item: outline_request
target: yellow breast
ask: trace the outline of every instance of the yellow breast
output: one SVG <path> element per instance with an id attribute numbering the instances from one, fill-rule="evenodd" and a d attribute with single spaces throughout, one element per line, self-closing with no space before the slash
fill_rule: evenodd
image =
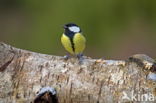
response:
<path id="1" fill-rule="evenodd" d="M 62 35 L 61 40 L 62 44 L 64 47 L 69 53 L 77 55 L 78 54 L 82 53 L 85 48 L 85 41 L 86 43 L 85 37 L 81 34 L 80 33 L 76 33 L 73 38 L 74 50 L 73 50 L 71 41 L 69 37 L 68 37 L 64 34 Z"/>
<path id="2" fill-rule="evenodd" d="M 74 54 L 74 51 L 73 51 L 71 42 L 69 37 L 67 37 L 64 33 L 61 38 L 61 42 L 64 47 L 69 53 Z"/>
<path id="3" fill-rule="evenodd" d="M 82 53 L 85 48 L 85 42 L 86 42 L 85 38 L 82 34 L 78 33 L 76 33 L 73 38 L 74 45 L 75 49 L 75 53 L 76 55 Z"/>

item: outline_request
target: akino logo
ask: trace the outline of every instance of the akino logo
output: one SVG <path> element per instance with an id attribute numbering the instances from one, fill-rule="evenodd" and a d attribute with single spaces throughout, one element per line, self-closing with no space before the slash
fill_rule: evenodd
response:
<path id="1" fill-rule="evenodd" d="M 123 92 L 122 100 L 133 101 L 144 101 L 142 102 L 146 101 L 150 101 L 148 102 L 153 101 L 155 100 L 155 99 L 154 95 L 150 93 L 146 94 L 136 93 L 135 94 L 133 90 L 130 94 L 128 94 L 125 92 Z"/>

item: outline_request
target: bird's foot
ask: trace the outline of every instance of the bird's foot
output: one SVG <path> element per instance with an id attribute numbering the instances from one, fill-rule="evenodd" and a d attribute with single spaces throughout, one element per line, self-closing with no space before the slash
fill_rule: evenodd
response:
<path id="1" fill-rule="evenodd" d="M 67 60 L 70 58 L 70 55 L 68 54 L 63 57 L 66 61 Z"/>
<path id="2" fill-rule="evenodd" d="M 82 64 L 84 59 L 83 56 L 82 52 L 81 54 L 78 54 L 77 57 L 79 61 L 80 64 Z"/>

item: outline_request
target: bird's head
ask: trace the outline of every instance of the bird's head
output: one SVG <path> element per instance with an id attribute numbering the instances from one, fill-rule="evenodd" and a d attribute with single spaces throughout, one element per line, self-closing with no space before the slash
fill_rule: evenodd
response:
<path id="1" fill-rule="evenodd" d="M 80 27 L 77 25 L 73 23 L 67 23 L 69 24 L 65 24 L 64 27 L 65 32 L 78 33 L 82 32 L 81 31 Z"/>

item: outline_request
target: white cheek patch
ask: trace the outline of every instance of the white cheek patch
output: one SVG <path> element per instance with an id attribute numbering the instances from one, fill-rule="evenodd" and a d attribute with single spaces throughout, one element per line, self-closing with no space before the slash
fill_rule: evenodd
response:
<path id="1" fill-rule="evenodd" d="M 69 27 L 69 30 L 73 32 L 80 32 L 80 28 L 76 26 L 72 26 L 74 27 Z"/>

